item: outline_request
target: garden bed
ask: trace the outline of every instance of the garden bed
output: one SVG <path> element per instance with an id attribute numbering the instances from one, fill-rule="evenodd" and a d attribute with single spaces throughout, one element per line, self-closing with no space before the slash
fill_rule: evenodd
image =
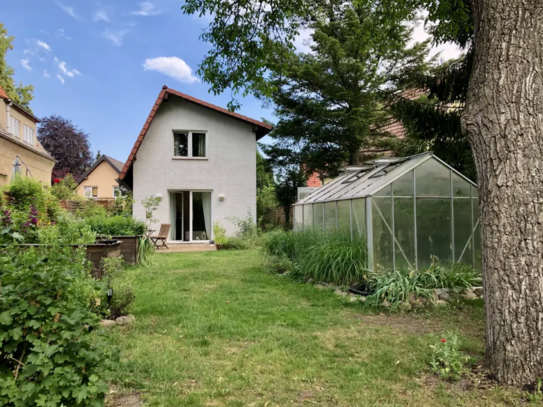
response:
<path id="1" fill-rule="evenodd" d="M 112 239 L 120 241 L 120 251 L 126 265 L 138 265 L 138 253 L 141 235 L 135 235 L 133 236 L 113 236 Z"/>

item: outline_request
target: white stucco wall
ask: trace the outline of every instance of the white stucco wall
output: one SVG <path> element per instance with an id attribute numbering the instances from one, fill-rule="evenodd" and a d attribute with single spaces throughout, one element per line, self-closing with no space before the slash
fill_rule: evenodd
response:
<path id="1" fill-rule="evenodd" d="M 152 228 L 158 230 L 160 223 L 170 223 L 170 191 L 190 190 L 211 191 L 211 212 L 213 222 L 218 221 L 226 228 L 227 235 L 232 236 L 237 230 L 228 219 L 232 217 L 245 218 L 248 211 L 256 218 L 256 134 L 252 131 L 253 125 L 241 121 L 204 107 L 171 96 L 167 102 L 163 102 L 155 116 L 140 148 L 133 166 L 133 193 L 136 200 L 134 207 L 134 217 L 141 219 L 145 219 L 145 212 L 141 200 L 158 193 L 162 194 L 163 201 L 154 216 L 159 222 Z M 206 160 L 174 159 L 174 141 L 173 130 L 206 131 Z M 225 195 L 224 201 L 219 201 L 219 194 Z"/>

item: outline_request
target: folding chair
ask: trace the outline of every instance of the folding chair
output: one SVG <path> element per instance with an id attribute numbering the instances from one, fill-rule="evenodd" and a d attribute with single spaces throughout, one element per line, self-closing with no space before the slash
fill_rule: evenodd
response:
<path id="1" fill-rule="evenodd" d="M 160 229 L 157 236 L 151 236 L 150 238 L 155 247 L 155 248 L 159 249 L 163 247 L 169 248 L 166 243 L 167 240 L 170 232 L 171 226 L 171 224 L 161 224 Z M 158 242 L 160 241 L 161 245 L 159 248 Z"/>

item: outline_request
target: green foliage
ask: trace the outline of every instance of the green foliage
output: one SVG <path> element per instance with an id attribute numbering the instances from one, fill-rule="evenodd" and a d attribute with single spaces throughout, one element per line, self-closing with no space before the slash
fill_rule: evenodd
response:
<path id="1" fill-rule="evenodd" d="M 132 194 L 127 192 L 120 196 L 116 196 L 114 201 L 112 205 L 107 208 L 108 215 L 113 216 L 119 216 L 132 217 L 132 211 L 133 205 L 135 201 Z"/>
<path id="2" fill-rule="evenodd" d="M 140 236 L 144 234 L 146 227 L 145 223 L 143 221 L 137 220 L 131 217 L 117 216 L 110 217 L 102 216 L 96 216 L 84 219 L 89 228 L 98 235 L 105 236 Z"/>
<path id="3" fill-rule="evenodd" d="M 422 298 L 431 299 L 433 295 L 432 289 L 449 289 L 457 292 L 467 288 L 481 285 L 481 274 L 470 266 L 458 263 L 447 263 L 443 264 L 435 259 L 432 264 L 427 270 L 416 270 L 400 269 L 374 272 L 370 274 L 367 284 L 368 288 L 374 293 L 369 298 L 371 303 L 378 305 L 386 299 L 393 309 L 397 308 L 402 302 L 406 302 L 413 298 L 417 299 Z"/>
<path id="4" fill-rule="evenodd" d="M 467 371 L 466 364 L 470 362 L 470 357 L 466 356 L 460 349 L 461 345 L 460 339 L 457 334 L 452 333 L 444 336 L 437 344 L 431 345 L 432 353 L 430 362 L 431 370 L 445 380 L 458 381 Z"/>
<path id="5" fill-rule="evenodd" d="M 254 248 L 260 244 L 261 231 L 259 229 L 251 213 L 248 211 L 245 219 L 233 217 L 228 219 L 237 229 L 236 238 L 229 238 L 225 248 L 232 249 L 243 249 Z"/>
<path id="6" fill-rule="evenodd" d="M 138 264 L 147 267 L 153 265 L 153 258 L 155 254 L 154 246 L 153 245 L 147 236 L 144 235 L 142 238 L 140 238 L 138 250 L 137 259 Z"/>
<path id="7" fill-rule="evenodd" d="M 275 231 L 264 235 L 264 248 L 267 253 L 272 256 L 271 262 L 274 268 L 281 272 L 288 272 L 291 277 L 297 280 L 304 281 L 310 278 L 317 282 L 325 282 L 340 285 L 348 285 L 365 282 L 367 275 L 367 252 L 364 239 L 358 238 L 351 239 L 350 233 L 345 231 L 337 231 L 333 233 L 327 233 L 311 229 L 300 231 Z"/>
<path id="8" fill-rule="evenodd" d="M 93 199 L 86 199 L 82 201 L 81 209 L 78 209 L 77 214 L 79 217 L 86 218 L 91 218 L 98 217 L 103 218 L 107 217 L 107 209 L 99 204 Z"/>
<path id="9" fill-rule="evenodd" d="M 14 49 L 12 43 L 14 39 L 14 36 L 9 36 L 7 30 L 4 25 L 0 23 L 0 87 L 2 87 L 10 98 L 16 103 L 30 111 L 29 103 L 33 98 L 33 91 L 34 89 L 32 85 L 27 86 L 23 86 L 22 83 L 17 84 L 13 78 L 15 72 L 13 68 L 6 63 L 6 57 L 7 51 Z"/>
<path id="10" fill-rule="evenodd" d="M 302 171 L 300 167 L 295 165 L 291 165 L 289 166 L 280 166 L 278 169 L 278 182 L 276 186 L 276 196 L 279 203 L 284 209 L 286 222 L 289 223 L 291 206 L 297 201 L 298 191 L 298 187 L 306 187 L 307 175 L 305 171 Z"/>
<path id="11" fill-rule="evenodd" d="M 111 351 L 99 329 L 99 318 L 89 310 L 94 284 L 89 274 L 89 270 L 84 251 L 57 247 L 50 249 L 42 248 L 38 249 L 30 248 L 23 252 L 19 249 L 11 248 L 0 252 L 0 389 L 0 406 L 103 406 L 107 385 L 102 378 L 105 369 L 113 367 L 118 360 L 116 353 Z"/>
<path id="12" fill-rule="evenodd" d="M 94 244 L 96 239 L 96 234 L 86 222 L 84 219 L 79 219 L 70 213 L 66 212 L 58 217 L 57 223 L 40 228 L 38 232 L 40 243 L 50 245 L 66 244 L 71 245 L 79 245 Z"/>
<path id="13" fill-rule="evenodd" d="M 28 210 L 31 204 L 40 212 L 45 212 L 45 197 L 46 193 L 42 183 L 29 177 L 17 176 L 12 179 L 12 181 L 3 189 L 8 192 L 10 197 L 10 204 L 14 210 Z"/>
<path id="14" fill-rule="evenodd" d="M 106 258 L 102 259 L 102 264 L 104 271 L 104 277 L 100 285 L 101 289 L 100 305 L 97 311 L 103 316 L 110 319 L 114 319 L 120 316 L 128 315 L 135 300 L 135 296 L 131 287 L 127 282 L 120 280 L 123 273 L 123 266 L 124 260 L 118 256 L 111 258 Z M 111 288 L 112 295 L 111 302 L 108 302 L 107 294 Z"/>
<path id="15" fill-rule="evenodd" d="M 225 229 L 220 222 L 216 221 L 215 221 L 213 225 L 213 232 L 214 240 L 216 244 L 223 245 L 227 243 L 228 242 L 228 238 L 226 236 L 226 231 Z"/>
<path id="16" fill-rule="evenodd" d="M 144 206 L 146 216 L 145 221 L 149 229 L 151 224 L 159 221 L 155 219 L 153 217 L 154 212 L 158 209 L 162 200 L 162 196 L 150 196 L 142 201 L 142 205 Z"/>
<path id="17" fill-rule="evenodd" d="M 432 291 L 423 285 L 420 277 L 420 273 L 403 269 L 394 270 L 382 272 L 375 272 L 371 274 L 368 283 L 369 288 L 374 294 L 368 297 L 371 304 L 378 305 L 386 299 L 393 309 L 396 309 L 401 303 L 409 301 L 413 297 L 417 299 L 423 298 L 428 299 L 432 298 Z"/>
<path id="18" fill-rule="evenodd" d="M 245 250 L 250 249 L 255 247 L 258 243 L 257 241 L 237 236 L 238 237 L 230 237 L 224 245 L 224 249 L 229 250 Z"/>
<path id="19" fill-rule="evenodd" d="M 73 199 L 77 197 L 76 189 L 78 185 L 72 174 L 68 174 L 62 179 L 57 182 L 54 182 L 51 188 L 51 193 L 58 201 L 62 200 Z M 53 181 L 58 181 L 56 179 Z"/>

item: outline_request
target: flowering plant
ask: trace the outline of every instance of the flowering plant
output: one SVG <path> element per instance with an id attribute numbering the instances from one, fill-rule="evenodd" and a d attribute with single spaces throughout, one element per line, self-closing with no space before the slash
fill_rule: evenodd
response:
<path id="1" fill-rule="evenodd" d="M 456 381 L 467 371 L 465 364 L 469 363 L 471 359 L 463 353 L 460 349 L 461 342 L 457 334 L 450 334 L 441 338 L 440 342 L 435 345 L 431 345 L 432 353 L 430 364 L 432 371 L 440 376 L 442 379 Z"/>

